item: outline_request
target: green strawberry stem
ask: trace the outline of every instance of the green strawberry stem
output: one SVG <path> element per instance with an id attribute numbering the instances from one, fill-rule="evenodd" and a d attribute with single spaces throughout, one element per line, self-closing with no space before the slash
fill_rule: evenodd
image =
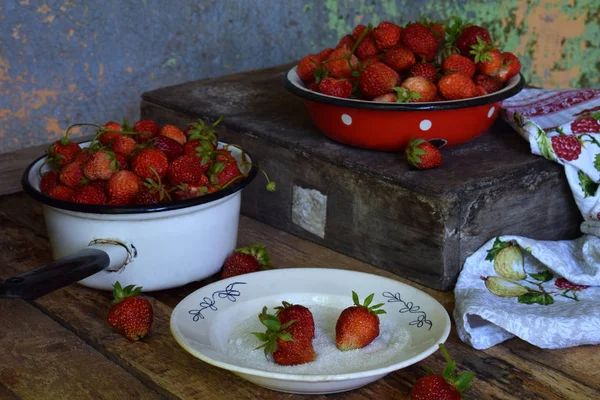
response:
<path id="1" fill-rule="evenodd" d="M 369 31 L 373 30 L 373 28 L 372 24 L 369 24 L 361 34 L 357 40 L 356 41 L 351 51 L 350 56 L 346 57 L 349 61 L 351 56 L 351 55 L 355 54 L 355 52 L 359 45 L 363 39 L 368 33 Z"/>
<path id="2" fill-rule="evenodd" d="M 95 124 L 85 123 L 75 123 L 77 124 L 72 124 L 72 125 L 68 127 L 63 138 L 61 138 L 61 144 L 64 145 L 68 144 L 70 140 L 68 136 L 71 129 L 75 127 L 86 126 L 93 126 L 97 128 L 101 128 L 99 126 Z M 63 139 L 66 139 L 66 142 L 63 142 Z"/>
<path id="3" fill-rule="evenodd" d="M 256 349 L 264 348 L 265 357 L 276 350 L 277 346 L 277 339 L 288 342 L 290 341 L 294 341 L 292 335 L 285 330 L 294 323 L 298 321 L 292 320 L 282 325 L 277 317 L 274 315 L 267 313 L 267 308 L 265 305 L 262 311 L 258 316 L 259 320 L 267 329 L 265 333 L 255 332 L 250 332 L 261 341 L 265 343 L 255 348 Z"/>
<path id="4" fill-rule="evenodd" d="M 111 303 L 113 305 L 118 303 L 128 297 L 132 297 L 138 295 L 142 291 L 142 287 L 137 287 L 134 285 L 129 285 L 122 289 L 120 282 L 117 281 L 113 286 L 113 294 L 114 298 Z"/>
<path id="5" fill-rule="evenodd" d="M 259 263 L 262 269 L 272 269 L 273 267 L 269 261 L 270 257 L 264 245 L 256 244 L 251 246 L 243 248 L 239 248 L 234 251 L 235 252 L 252 255 Z"/>
<path id="6" fill-rule="evenodd" d="M 444 345 L 440 343 L 439 348 L 443 355 L 445 359 L 447 364 L 444 370 L 443 375 L 444 379 L 450 384 L 454 386 L 461 393 L 470 387 L 470 383 L 474 375 L 472 372 L 465 372 L 455 376 L 456 361 L 452 360 Z"/>
<path id="7" fill-rule="evenodd" d="M 374 298 L 374 292 L 365 298 L 363 304 L 361 304 L 359 298 L 358 294 L 354 291 L 352 291 L 352 295 L 353 303 L 357 306 L 366 308 L 369 312 L 377 316 L 379 314 L 386 314 L 386 310 L 380 309 L 385 303 L 381 303 L 371 306 L 370 305 Z"/>

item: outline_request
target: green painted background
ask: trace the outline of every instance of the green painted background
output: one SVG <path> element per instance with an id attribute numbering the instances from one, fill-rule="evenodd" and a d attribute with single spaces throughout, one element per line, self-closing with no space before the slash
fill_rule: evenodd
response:
<path id="1" fill-rule="evenodd" d="M 334 45 L 358 23 L 377 23 L 385 19 L 402 24 L 422 18 L 437 19 L 456 15 L 487 27 L 504 50 L 515 52 L 522 61 L 524 75 L 530 84 L 547 88 L 600 87 L 600 0 L 563 1 L 541 0 L 476 1 L 472 0 L 427 1 L 419 0 L 169 0 L 5 0 L 0 2 L 0 152 L 53 141 L 74 122 L 120 120 L 124 114 L 131 119 L 138 119 L 140 94 L 158 87 L 291 62 L 305 55 Z"/>

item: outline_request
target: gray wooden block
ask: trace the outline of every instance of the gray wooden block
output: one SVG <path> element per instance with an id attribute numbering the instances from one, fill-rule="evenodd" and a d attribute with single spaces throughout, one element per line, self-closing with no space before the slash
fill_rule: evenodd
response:
<path id="1" fill-rule="evenodd" d="M 277 192 L 270 194 L 264 188 L 264 181 L 259 178 L 244 191 L 242 212 L 249 216 L 436 289 L 452 290 L 464 260 L 485 242 L 496 235 L 511 234 L 549 240 L 578 237 L 581 217 L 572 197 L 561 166 L 530 154 L 528 144 L 501 120 L 489 131 L 473 142 L 454 148 L 443 149 L 443 166 L 434 170 L 418 171 L 410 169 L 401 154 L 380 152 L 353 148 L 339 144 L 325 137 L 311 123 L 302 101 L 283 88 L 283 74 L 290 65 L 167 87 L 143 94 L 141 106 L 143 117 L 182 127 L 198 117 L 212 122 L 223 114 L 225 118 L 218 131 L 222 140 L 243 145 L 278 184 Z"/>

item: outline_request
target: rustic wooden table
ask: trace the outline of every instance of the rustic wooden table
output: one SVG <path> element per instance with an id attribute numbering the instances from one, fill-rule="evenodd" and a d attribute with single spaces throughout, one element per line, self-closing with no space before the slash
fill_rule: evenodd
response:
<path id="1" fill-rule="evenodd" d="M 208 282 L 198 282 L 173 290 L 146 294 L 154 305 L 155 319 L 149 336 L 141 342 L 131 343 L 114 332 L 106 321 L 110 297 L 109 293 L 72 285 L 30 302 L 19 300 L 0 300 L 0 399 L 143 399 L 166 398 L 201 399 L 292 399 L 310 398 L 266 390 L 247 382 L 228 372 L 204 363 L 185 352 L 170 335 L 169 322 L 171 311 L 182 298 Z M 472 370 L 476 375 L 472 389 L 463 397 L 471 399 L 600 399 L 600 346 L 585 346 L 561 350 L 542 350 L 516 338 L 485 351 L 477 351 L 460 341 L 453 329 L 446 345 L 461 370 Z M 18 179 L 26 164 L 41 153 L 40 147 L 0 156 L 0 280 L 51 261 L 51 255 L 40 205 L 19 192 Z M 409 282 L 390 273 L 245 217 L 240 218 L 239 246 L 262 242 L 270 250 L 273 264 L 280 268 L 305 267 L 343 268 L 367 272 Z M 424 361 L 394 373 L 359 390 L 327 396 L 311 396 L 317 399 L 406 399 L 415 380 L 425 374 L 425 366 L 441 371 L 444 363 L 442 355 L 437 352 Z M 439 292 L 411 283 L 432 295 L 451 313 L 453 308 L 453 294 Z"/>

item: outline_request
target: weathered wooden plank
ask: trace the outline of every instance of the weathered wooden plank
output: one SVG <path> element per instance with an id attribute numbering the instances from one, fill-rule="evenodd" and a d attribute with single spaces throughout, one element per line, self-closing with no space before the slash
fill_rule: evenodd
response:
<path id="1" fill-rule="evenodd" d="M 151 295 L 157 318 L 150 335 L 145 341 L 131 345 L 114 333 L 104 321 L 108 307 L 109 294 L 74 285 L 39 299 L 36 304 L 48 314 L 155 390 L 168 397 L 227 398 L 232 395 L 238 398 L 302 398 L 261 389 L 234 376 L 196 360 L 180 349 L 171 336 L 167 325 L 172 305 L 192 291 L 197 283 L 186 287 Z M 475 371 L 478 377 L 471 392 L 465 398 L 540 399 L 568 399 L 589 398 L 599 390 L 596 372 L 600 363 L 599 347 L 588 347 L 556 352 L 537 349 L 517 339 L 495 347 L 487 351 L 477 351 L 462 343 L 453 332 L 446 346 L 462 368 Z M 13 251 L 0 253 L 0 273 L 3 278 L 49 260 L 50 255 L 38 206 L 21 195 L 0 198 L 0 224 L 3 228 L 0 238 L 0 248 L 12 247 Z M 246 218 L 241 218 L 240 245 L 259 242 L 268 246 L 275 266 L 317 266 L 356 269 L 392 277 L 393 275 L 271 227 Z M 424 366 L 442 369 L 443 359 L 439 353 L 422 362 L 388 376 L 360 390 L 326 397 L 350 400 L 375 398 L 388 399 L 406 399 L 414 380 L 424 375 Z M 450 294 L 427 290 L 451 309 Z M 16 205 L 24 207 L 23 216 L 14 212 Z M 520 343 L 520 350 L 512 351 L 514 343 Z"/>
<path id="2" fill-rule="evenodd" d="M 0 400 L 20 400 L 21 398 L 11 391 L 8 388 L 4 387 L 2 382 L 0 382 Z"/>
<path id="3" fill-rule="evenodd" d="M 46 398 L 64 399 L 68 398 L 87 399 L 110 398 L 147 399 L 159 399 L 163 397 L 153 391 L 88 345 L 82 340 L 34 307 L 22 300 L 0 300 L 0 340 L 3 350 L 0 359 L 0 379 L 7 395 L 14 395 L 23 399 Z"/>

